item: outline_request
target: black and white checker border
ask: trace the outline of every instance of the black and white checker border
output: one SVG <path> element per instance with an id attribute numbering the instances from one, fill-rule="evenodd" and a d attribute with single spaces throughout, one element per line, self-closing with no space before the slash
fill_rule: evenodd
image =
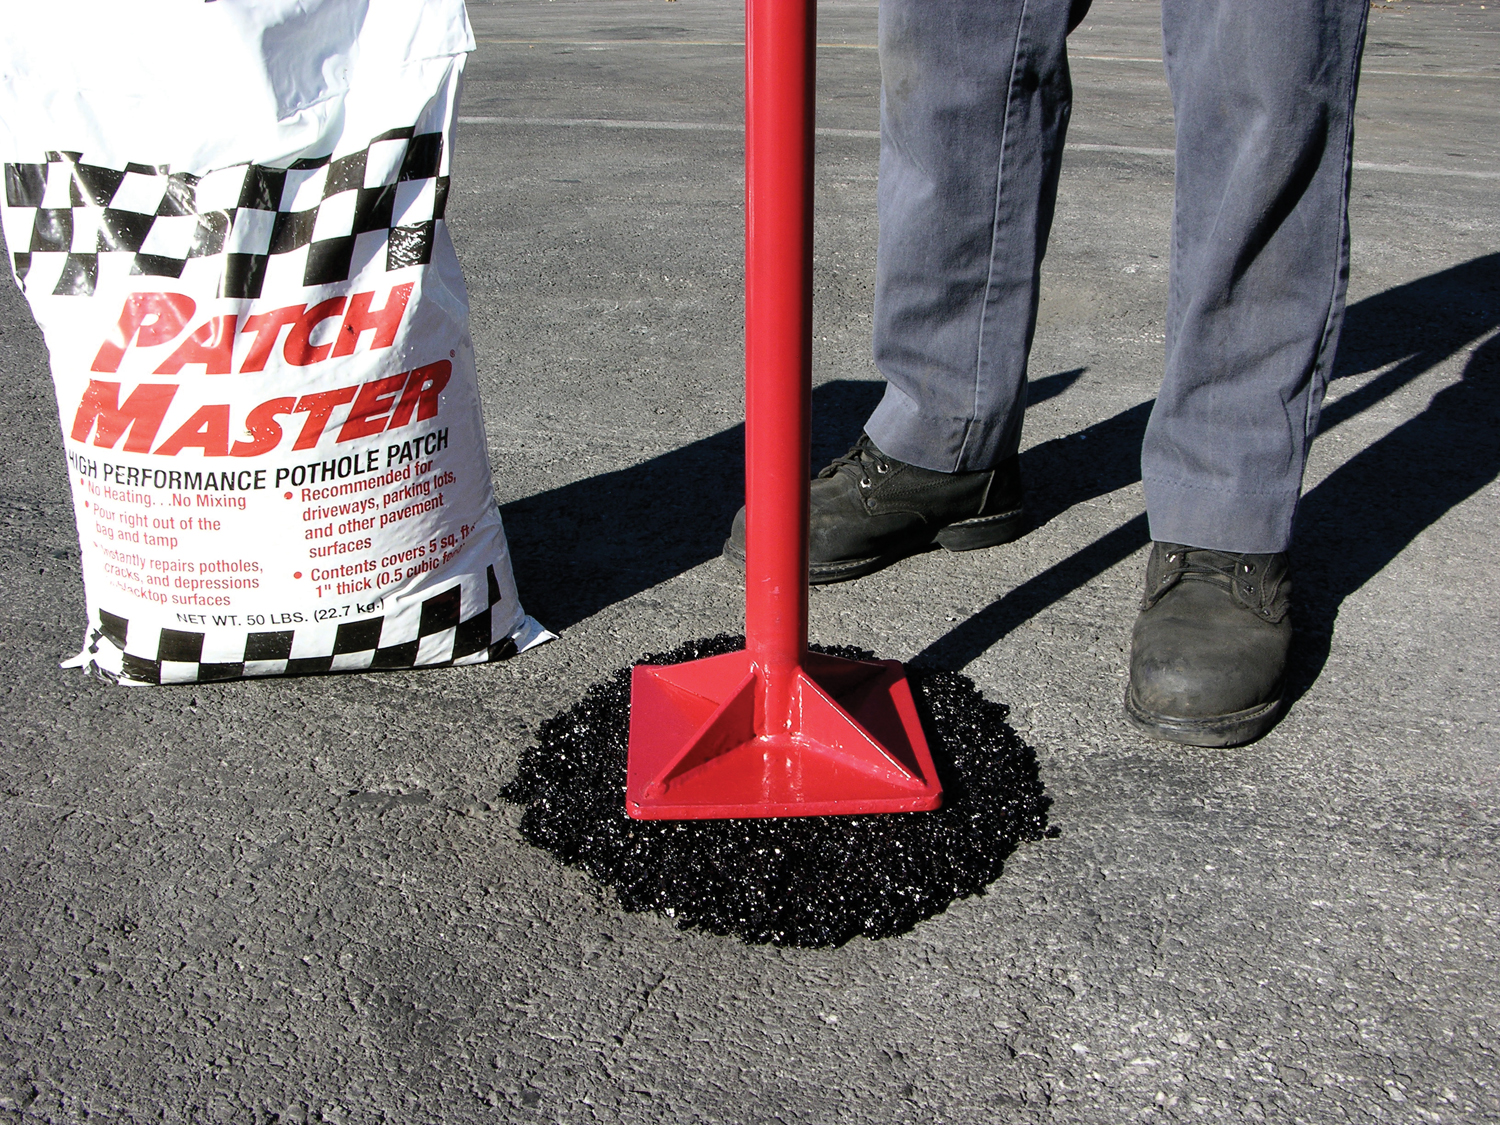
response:
<path id="1" fill-rule="evenodd" d="M 122 653 L 119 678 L 130 683 L 159 684 L 201 683 L 258 677 L 329 674 L 482 663 L 510 658 L 518 652 L 516 610 L 504 601 L 492 564 L 481 575 L 467 575 L 404 611 L 349 621 L 303 624 L 290 629 L 248 632 L 224 629 L 211 633 L 170 628 L 144 629 L 125 618 L 100 610 L 100 628 L 91 638 L 84 655 L 97 663 L 102 645 L 109 644 Z M 232 644 L 235 651 L 221 651 L 224 644 Z"/>
<path id="2" fill-rule="evenodd" d="M 42 163 L 5 163 L 3 225 L 16 279 L 28 293 L 87 296 L 109 280 L 145 276 L 184 279 L 185 273 L 211 269 L 217 276 L 217 294 L 229 298 L 259 298 L 269 282 L 272 290 L 345 282 L 379 260 L 387 271 L 430 263 L 437 223 L 443 220 L 449 188 L 448 153 L 442 132 L 418 133 L 410 126 L 382 133 L 357 152 L 297 160 L 284 168 L 243 163 L 197 175 L 132 162 L 121 168 L 89 161 L 87 153 L 52 151 Z"/>

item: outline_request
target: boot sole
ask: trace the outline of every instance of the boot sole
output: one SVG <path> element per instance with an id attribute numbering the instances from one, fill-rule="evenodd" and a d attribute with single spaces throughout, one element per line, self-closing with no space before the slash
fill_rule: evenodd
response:
<path id="1" fill-rule="evenodd" d="M 1013 541 L 1023 535 L 1027 528 L 1024 510 L 1018 509 L 1008 513 L 956 522 L 939 529 L 932 537 L 901 552 L 863 558 L 811 564 L 809 568 L 809 585 L 820 585 L 847 581 L 873 573 L 911 555 L 925 550 L 936 544 L 949 551 L 960 552 L 981 549 Z M 722 556 L 739 570 L 744 571 L 744 555 L 735 551 L 731 540 L 726 540 Z"/>
<path id="2" fill-rule="evenodd" d="M 960 552 L 985 548 L 1012 541 L 1020 537 L 1026 530 L 1025 514 L 1023 509 L 1017 509 L 1006 513 L 960 521 L 947 525 L 938 531 L 934 538 L 936 543 L 949 551 Z"/>
<path id="3" fill-rule="evenodd" d="M 1273 701 L 1238 712 L 1207 718 L 1190 719 L 1164 715 L 1148 710 L 1136 701 L 1133 690 L 1127 690 L 1125 705 L 1127 716 L 1134 726 L 1152 738 L 1207 748 L 1230 748 L 1253 742 L 1265 734 L 1280 719 L 1284 698 L 1279 688 Z"/>

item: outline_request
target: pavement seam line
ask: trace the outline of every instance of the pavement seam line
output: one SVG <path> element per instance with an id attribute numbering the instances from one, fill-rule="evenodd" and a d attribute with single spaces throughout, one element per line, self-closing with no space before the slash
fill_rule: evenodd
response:
<path id="1" fill-rule="evenodd" d="M 641 46 L 652 47 L 680 47 L 699 46 L 744 48 L 744 41 L 720 40 L 669 40 L 652 38 L 592 40 L 478 38 L 476 42 L 487 45 L 587 47 L 604 48 Z M 1456 80 L 1500 80 L 1500 73 L 1408 71 L 1362 68 L 1363 76 L 1417 77 Z M 1153 56 L 1120 56 L 1070 53 L 1069 61 L 1086 61 L 1161 64 L 1164 59 Z M 817 45 L 820 50 L 878 50 L 878 44 L 821 42 Z"/>
<path id="2" fill-rule="evenodd" d="M 743 125 L 719 122 L 664 121 L 584 118 L 510 117 L 474 115 L 459 117 L 460 124 L 529 127 L 586 127 L 637 130 L 724 132 L 743 133 Z M 1359 161 L 1353 163 L 1354 170 L 1404 174 L 1485 179 L 1500 179 L 1500 172 Z M 1166 148 L 1074 142 L 1065 145 L 1068 150 L 1173 158 L 1174 150 Z M 879 130 L 870 130 L 821 127 L 815 130 L 819 137 L 879 139 Z"/>

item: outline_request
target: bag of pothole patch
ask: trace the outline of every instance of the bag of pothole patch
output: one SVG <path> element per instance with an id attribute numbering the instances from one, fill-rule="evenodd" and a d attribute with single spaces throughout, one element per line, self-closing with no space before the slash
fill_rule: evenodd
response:
<path id="1" fill-rule="evenodd" d="M 551 636 L 521 611 L 492 489 L 461 275 L 443 219 L 463 56 L 474 47 L 462 0 L 212 0 L 207 3 L 82 0 L 60 11 L 47 4 L 10 6 L 0 56 L 0 150 L 5 182 L 0 214 L 13 269 L 48 343 L 81 542 L 89 622 L 85 651 L 74 660 L 132 683 L 186 682 L 249 676 L 483 662 L 522 650 Z"/>

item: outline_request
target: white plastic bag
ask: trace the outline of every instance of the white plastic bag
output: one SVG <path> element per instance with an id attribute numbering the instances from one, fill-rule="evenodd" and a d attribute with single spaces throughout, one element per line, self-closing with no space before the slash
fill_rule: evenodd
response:
<path id="1" fill-rule="evenodd" d="M 443 219 L 461 71 L 473 41 L 461 0 L 216 0 L 198 4 L 87 0 L 70 6 L 66 36 L 46 4 L 12 7 L 0 53 L 0 151 L 5 181 L 0 213 L 12 267 L 48 342 L 80 537 L 89 620 L 85 650 L 75 660 L 132 683 L 189 682 L 250 676 L 480 662 L 509 655 L 551 637 L 521 610 L 492 490 L 462 278 Z"/>

